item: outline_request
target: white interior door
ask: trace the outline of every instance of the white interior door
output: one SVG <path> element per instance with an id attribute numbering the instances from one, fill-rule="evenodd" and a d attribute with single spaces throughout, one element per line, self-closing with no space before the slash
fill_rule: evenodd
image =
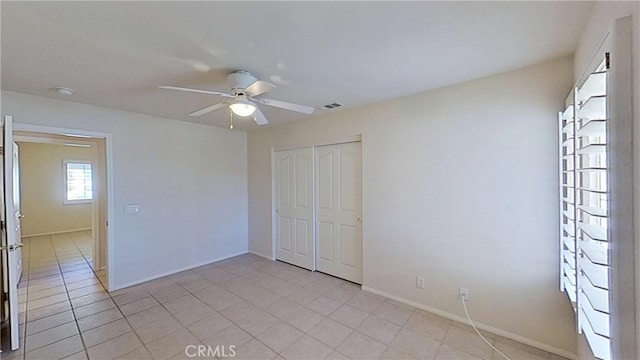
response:
<path id="1" fill-rule="evenodd" d="M 359 142 L 316 147 L 317 201 L 317 216 L 318 220 L 317 231 L 317 255 L 316 262 L 317 270 L 357 283 L 362 284 L 362 253 L 361 176 L 361 147 Z"/>
<path id="2" fill-rule="evenodd" d="M 313 238 L 314 231 L 313 210 L 313 148 L 307 148 L 275 152 L 276 192 L 276 259 L 281 260 L 314 271 L 314 256 L 315 252 Z"/>
<path id="3" fill-rule="evenodd" d="M 18 314 L 19 310 L 18 297 L 18 286 L 22 273 L 21 219 L 23 216 L 20 212 L 20 205 L 18 147 L 13 141 L 13 125 L 11 116 L 5 116 L 3 124 L 3 183 L 4 212 L 3 221 L 5 221 L 2 234 L 3 244 L 3 264 L 7 264 L 3 270 L 6 274 L 5 290 L 8 295 L 9 322 L 10 340 L 11 350 L 19 348 L 19 331 Z"/>

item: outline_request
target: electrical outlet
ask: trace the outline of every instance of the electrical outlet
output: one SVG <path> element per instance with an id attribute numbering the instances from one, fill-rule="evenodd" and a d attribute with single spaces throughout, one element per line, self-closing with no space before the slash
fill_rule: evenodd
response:
<path id="1" fill-rule="evenodd" d="M 459 297 L 464 300 L 466 301 L 470 301 L 470 296 L 469 289 L 460 287 L 462 288 L 459 288 Z"/>
<path id="2" fill-rule="evenodd" d="M 422 289 L 424 289 L 425 285 L 425 278 L 421 276 L 417 276 L 416 279 L 416 287 Z"/>

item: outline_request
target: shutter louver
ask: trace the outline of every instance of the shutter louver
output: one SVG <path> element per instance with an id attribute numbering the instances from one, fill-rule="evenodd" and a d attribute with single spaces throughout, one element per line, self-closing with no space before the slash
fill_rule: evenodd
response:
<path id="1" fill-rule="evenodd" d="M 584 333 L 594 354 L 598 358 L 607 360 L 611 359 L 610 346 L 609 285 L 610 273 L 608 204 L 609 200 L 607 150 L 607 71 L 604 60 L 596 71 L 589 76 L 581 87 L 575 89 L 573 93 L 573 105 L 559 115 L 561 130 L 560 138 L 561 166 L 561 252 L 562 256 L 561 287 L 568 295 L 577 314 L 577 325 L 579 332 Z"/>
<path id="2" fill-rule="evenodd" d="M 575 236 L 576 232 L 575 221 L 576 216 L 575 195 L 575 132 L 574 107 L 571 103 L 564 111 L 559 113 L 560 145 L 560 199 L 560 247 L 561 251 L 560 256 L 561 264 L 560 269 L 561 279 L 560 283 L 561 289 L 567 293 L 575 312 L 577 303 L 577 268 L 576 245 Z M 573 103 L 573 95 L 570 95 L 571 100 L 567 101 Z"/>

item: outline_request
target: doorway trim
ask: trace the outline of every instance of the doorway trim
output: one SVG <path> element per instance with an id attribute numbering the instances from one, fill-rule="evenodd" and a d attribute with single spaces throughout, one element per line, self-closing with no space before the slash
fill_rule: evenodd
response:
<path id="1" fill-rule="evenodd" d="M 114 221 L 113 206 L 114 202 L 113 195 L 113 174 L 112 151 L 113 146 L 112 141 L 112 135 L 109 133 L 78 129 L 45 126 L 14 122 L 13 131 L 17 131 L 34 132 L 52 135 L 74 136 L 78 137 L 78 141 L 82 141 L 82 138 L 100 138 L 105 140 L 105 154 L 106 176 L 107 188 L 106 186 L 107 210 L 106 218 L 107 224 L 102 224 L 106 226 L 107 242 L 107 291 L 113 288 L 114 262 L 113 256 L 114 252 Z"/>
<path id="2" fill-rule="evenodd" d="M 314 142 L 301 143 L 295 144 L 272 146 L 272 155 L 276 152 L 280 151 L 293 150 L 303 148 L 315 147 L 331 145 L 335 145 L 345 143 L 358 142 L 362 142 L 362 135 L 358 134 L 358 135 L 349 136 L 340 138 L 334 138 L 325 140 L 321 140 Z M 276 168 L 272 167 L 272 171 Z"/>

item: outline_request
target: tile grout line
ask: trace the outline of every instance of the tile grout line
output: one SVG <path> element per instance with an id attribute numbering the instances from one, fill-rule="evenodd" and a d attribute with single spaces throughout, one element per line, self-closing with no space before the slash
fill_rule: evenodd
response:
<path id="1" fill-rule="evenodd" d="M 439 343 L 437 350 L 434 355 L 434 359 L 438 359 L 437 358 L 443 345 L 445 345 L 445 340 L 449 332 L 451 326 L 452 326 L 450 321 L 447 325 L 447 327 L 441 341 Z"/>
<path id="2" fill-rule="evenodd" d="M 144 342 L 137 333 L 127 317 L 120 308 L 120 306 L 114 299 L 110 292 L 105 290 L 108 297 L 114 303 L 115 307 L 121 315 L 131 329 L 131 331 L 141 343 L 143 348 L 150 354 L 151 353 Z M 140 348 L 135 349 L 119 356 L 121 357 L 135 351 Z M 113 338 L 105 341 L 99 344 L 102 344 L 106 342 L 114 339 L 120 336 L 125 335 L 123 334 L 120 335 Z M 97 346 L 97 344 L 93 346 Z M 138 300 L 133 300 L 136 301 Z M 125 305 L 127 304 L 122 304 Z M 88 348 L 87 351 L 88 353 Z"/>
<path id="3" fill-rule="evenodd" d="M 70 310 L 73 317 L 73 320 L 62 324 L 28 335 L 32 335 L 55 328 L 55 327 L 75 322 L 78 333 L 58 340 L 52 343 L 44 345 L 30 351 L 34 351 L 42 348 L 70 338 L 78 334 L 80 338 L 83 345 L 83 350 L 70 355 L 71 356 L 79 353 L 84 351 L 86 354 L 86 347 L 84 343 L 83 339 L 81 335 L 82 333 L 79 328 L 75 314 L 74 309 L 72 305 L 70 295 L 69 297 L 69 292 L 65 278 L 65 272 L 62 268 L 56 247 L 53 240 L 52 241 L 51 236 L 47 236 L 49 242 L 51 246 L 52 251 L 52 255 L 54 256 L 59 273 L 60 278 L 62 281 L 62 286 L 64 286 L 64 292 L 66 296 L 70 306 Z M 66 311 L 62 311 L 42 318 L 40 319 L 45 319 L 65 312 Z M 42 308 L 58 304 L 65 301 L 60 302 L 43 306 Z M 25 336 L 25 348 L 23 354 L 26 358 L 26 334 Z M 26 333 L 26 325 L 27 321 L 25 321 L 25 335 Z M 31 266 L 31 259 L 29 259 L 30 268 Z M 26 317 L 28 314 L 28 310 L 25 315 Z M 27 288 L 27 297 L 29 292 Z M 29 243 L 29 244 L 31 248 L 31 243 Z M 77 250 L 77 244 L 76 247 Z"/>
<path id="4" fill-rule="evenodd" d="M 403 328 L 405 330 L 405 326 L 408 320 L 416 311 L 415 307 L 405 322 L 401 325 L 393 324 L 400 327 L 399 331 L 395 334 L 392 340 L 387 344 L 382 343 L 382 342 L 377 340 L 366 334 L 359 332 L 357 333 L 359 334 L 375 341 L 384 345 L 385 347 L 385 351 L 392 347 L 391 344 L 399 335 Z M 337 348 L 341 345 L 346 342 L 347 338 L 336 347 L 335 351 L 336 351 L 345 356 L 348 356 L 340 352 Z M 389 321 L 383 318 L 379 317 L 372 313 L 368 313 L 369 316 L 373 316 L 383 320 L 389 322 Z M 381 303 L 376 309 L 382 306 Z M 352 331 L 357 332 L 357 328 Z M 383 303 L 387 303 L 384 300 Z M 363 322 L 367 319 L 365 318 Z M 396 304 L 391 304 L 394 305 Z"/>
<path id="5" fill-rule="evenodd" d="M 375 312 L 377 308 L 370 311 L 368 310 L 363 310 L 349 303 L 358 293 L 351 294 L 343 303 L 343 299 L 350 293 L 345 293 L 335 292 L 335 296 L 340 298 L 342 300 L 337 300 L 331 296 L 321 293 L 320 294 L 313 292 L 316 296 L 314 300 L 305 304 L 300 303 L 289 298 L 289 296 L 292 296 L 297 293 L 295 291 L 285 296 L 270 289 L 264 286 L 269 282 L 261 283 L 262 280 L 268 280 L 267 278 L 260 280 L 258 276 L 248 276 L 242 279 L 246 284 L 246 286 L 255 287 L 256 291 L 260 289 L 279 295 L 279 299 L 267 306 L 262 305 L 269 302 L 260 302 L 261 306 L 259 306 L 246 299 L 251 298 L 251 293 L 246 292 L 239 288 L 238 287 L 235 291 L 227 288 L 234 280 L 249 274 L 249 272 L 245 273 L 237 273 L 237 271 L 231 272 L 225 269 L 227 268 L 217 267 L 233 277 L 221 282 L 215 282 L 211 281 L 205 276 L 198 272 L 188 272 L 198 275 L 198 279 L 192 281 L 205 281 L 213 286 L 219 287 L 225 291 L 227 291 L 258 310 L 267 314 L 277 320 L 275 324 L 270 326 L 256 335 L 248 332 L 234 321 L 232 321 L 228 316 L 234 317 L 230 314 L 225 315 L 222 311 L 238 303 L 236 302 L 231 305 L 228 305 L 219 310 L 216 309 L 197 295 L 195 293 L 203 289 L 196 290 L 192 291 L 187 289 L 189 282 L 185 282 L 181 280 L 181 277 L 172 277 L 171 275 L 160 278 L 163 282 L 166 281 L 166 283 L 159 283 L 157 287 L 153 286 L 145 287 L 140 287 L 140 290 L 144 291 L 144 297 L 141 299 L 134 300 L 125 304 L 119 304 L 114 301 L 114 296 L 107 292 L 103 284 L 102 288 L 107 295 L 107 299 L 113 303 L 115 308 L 117 309 L 137 338 L 142 346 L 136 348 L 122 355 L 118 355 L 118 357 L 126 356 L 141 350 L 145 349 L 148 353 L 152 355 L 147 345 L 140 337 L 129 321 L 128 317 L 154 308 L 159 305 L 165 312 L 170 313 L 168 319 L 176 320 L 181 326 L 167 334 L 149 341 L 150 344 L 166 338 L 180 331 L 184 331 L 197 340 L 197 343 L 205 343 L 205 339 L 213 338 L 233 325 L 240 328 L 243 332 L 247 333 L 249 340 L 241 345 L 243 346 L 251 340 L 256 340 L 258 344 L 261 344 L 265 347 L 279 356 L 285 352 L 303 337 L 306 335 L 325 345 L 337 354 L 345 355 L 337 350 L 346 340 L 352 334 L 357 332 L 361 336 L 378 342 L 385 346 L 383 352 L 390 349 L 394 349 L 404 351 L 403 348 L 392 347 L 391 345 L 399 336 L 400 332 L 406 330 L 433 340 L 437 340 L 437 339 L 422 332 L 408 327 L 410 318 L 419 311 L 415 307 L 405 308 L 405 310 L 410 310 L 407 320 L 401 325 L 395 323 L 378 316 Z M 308 331 L 299 331 L 301 330 L 294 326 L 302 335 L 287 346 L 283 350 L 279 352 L 270 347 L 260 340 L 258 336 L 270 331 L 275 325 L 280 324 L 291 325 L 287 321 L 266 309 L 271 305 L 284 300 L 292 301 L 307 310 L 319 314 L 322 318 L 321 322 L 328 318 L 344 305 L 348 305 L 366 313 L 367 315 L 363 321 L 359 323 L 359 325 L 354 328 L 350 326 L 343 324 L 344 325 L 351 330 L 350 335 L 341 339 L 341 342 L 336 346 L 332 346 L 308 334 L 320 323 L 313 326 Z M 206 318 L 215 314 L 216 314 L 229 321 L 231 325 L 225 327 L 208 336 L 203 340 L 201 340 L 185 325 L 174 315 L 180 311 L 188 311 L 199 304 L 189 306 L 175 312 L 169 311 L 168 306 L 172 305 L 170 303 L 180 299 L 189 295 L 192 296 L 214 312 L 190 324 L 196 323 Z M 369 317 L 376 317 L 393 324 L 399 327 L 399 330 L 387 344 L 372 337 L 364 333 L 359 329 L 363 322 Z M 445 330 L 442 336 L 442 340 L 438 341 L 438 345 L 434 346 L 435 350 L 431 359 L 438 357 L 443 350 L 445 345 L 450 347 L 465 354 L 474 355 L 455 346 L 449 345 L 445 343 L 446 339 L 450 335 L 452 330 L 451 326 L 455 326 L 460 329 L 466 330 L 467 329 L 453 324 L 466 325 L 467 324 L 456 322 L 448 322 Z M 325 296 L 329 299 L 340 303 L 340 306 L 326 315 L 315 310 L 309 307 L 312 303 L 322 296 Z M 128 304 L 144 299 L 145 298 L 152 299 L 158 303 L 151 307 L 125 316 L 121 308 Z M 263 272 L 260 268 L 264 268 L 261 264 L 251 263 L 247 263 L 246 266 L 254 271 L 258 273 L 264 274 L 275 279 L 281 280 L 290 284 L 296 285 L 301 289 L 305 289 L 313 291 L 311 285 L 317 281 L 321 281 L 321 279 L 314 280 L 305 286 L 295 283 L 290 279 L 295 279 L 288 276 L 290 280 L 286 280 L 273 275 L 269 272 Z M 67 295 L 67 299 L 71 304 L 71 300 L 68 287 L 77 282 L 76 279 L 76 275 L 71 275 L 74 282 L 68 284 L 65 276 L 66 272 L 62 270 L 62 264 L 57 252 L 55 256 L 58 267 L 61 271 L 61 275 L 66 295 Z M 185 292 L 175 297 L 168 297 L 168 300 L 159 301 L 160 297 L 164 299 L 162 295 L 171 291 L 176 291 L 181 288 Z M 83 351 L 79 351 L 71 356 L 84 352 L 88 358 L 88 350 L 82 336 L 82 330 L 77 333 L 80 335 L 83 342 Z M 384 304 L 399 306 L 396 302 L 389 301 L 385 298 L 382 298 L 382 304 L 378 305 L 378 308 Z M 342 284 L 336 285 L 337 286 L 325 287 L 325 283 L 315 283 L 319 286 L 325 289 L 336 289 L 342 286 Z M 76 324 L 76 326 L 79 330 L 78 320 L 75 313 L 76 308 L 72 306 L 71 307 Z M 99 300 L 82 306 L 89 306 L 104 300 Z M 28 304 L 29 296 L 29 290 L 27 285 L 26 297 Z M 75 298 L 80 298 L 83 296 L 90 296 L 95 293 L 90 293 L 88 294 L 79 296 Z M 496 354 L 492 352 L 487 359 L 493 358 Z M 92 279 L 97 278 L 96 272 L 92 270 L 93 274 Z M 24 352 L 20 355 L 23 360 L 26 356 L 26 352 Z M 25 314 L 25 334 L 27 329 L 26 324 L 27 314 Z M 494 343 L 499 341 L 496 337 L 490 341 Z M 78 290 L 92 285 L 79 286 Z M 110 324 L 118 319 L 108 323 L 100 325 L 100 327 Z M 109 339 L 93 346 L 95 346 L 113 339 Z M 111 309 L 109 309 L 94 313 L 98 314 Z M 166 291 L 160 288 L 167 286 Z M 120 294 L 119 292 L 115 295 L 116 299 Z M 244 294 L 247 298 L 239 295 L 240 293 Z M 229 267 L 228 270 L 236 270 L 233 268 Z M 150 324 L 152 324 L 161 320 L 156 320 Z M 88 264 L 86 261 L 86 257 L 84 257 L 84 262 Z M 27 268 L 31 269 L 31 263 Z M 241 281 L 236 285 L 241 285 L 242 281 Z M 78 247 L 77 243 L 74 243 L 76 247 Z M 75 271 L 69 271 L 69 273 L 73 273 Z M 27 276 L 27 284 L 29 279 Z M 161 289 L 162 290 L 155 291 L 157 289 Z M 179 355 L 178 351 L 175 355 Z M 120 334 L 117 337 L 124 335 Z M 38 278 L 30 280 L 37 280 Z M 67 255 L 65 251 L 65 257 Z M 16 357 L 17 360 L 20 357 Z"/>
<path id="6" fill-rule="evenodd" d="M 114 308 L 118 310 L 122 317 L 127 323 L 131 329 L 131 332 L 135 335 L 146 350 L 148 351 L 145 344 L 135 331 L 122 311 L 119 306 L 114 300 L 110 293 L 97 275 L 95 270 L 92 265 L 87 262 L 86 258 L 82 252 L 78 247 L 74 239 L 72 241 L 82 256 L 85 262 L 89 266 L 93 273 L 94 278 L 98 279 L 98 280 L 104 291 L 108 297 L 114 304 Z M 76 324 L 78 328 L 80 336 L 82 340 L 84 351 L 88 359 L 90 359 L 88 351 L 89 349 L 86 345 L 78 324 L 76 318 Z M 125 334 L 121 334 L 115 337 L 93 345 L 94 347 L 107 342 Z M 97 327 L 98 328 L 112 323 L 121 319 L 116 319 L 116 320 L 106 323 Z M 93 314 L 90 316 L 100 313 L 111 310 L 112 309 L 109 309 Z M 99 301 L 97 301 L 87 305 L 93 304 Z M 76 309 L 73 306 L 72 304 L 72 309 Z M 74 312 L 74 319 L 75 317 L 75 310 Z M 87 296 L 92 294 L 88 294 Z"/>
<path id="7" fill-rule="evenodd" d="M 187 326 L 182 324 L 179 319 L 176 318 L 173 312 L 166 308 L 166 306 L 152 294 L 149 293 L 150 297 L 157 301 L 160 306 L 176 321 L 191 335 L 201 343 L 204 344 L 202 340 L 191 331 Z M 184 290 L 189 294 L 201 301 L 208 306 L 217 314 L 218 314 L 226 319 L 232 323 L 230 324 L 235 324 L 218 311 L 214 309 L 195 295 L 181 285 L 177 283 L 171 279 L 175 284 Z M 166 335 L 153 340 L 152 342 L 165 337 L 174 334 L 181 329 L 177 329 Z M 218 331 L 218 332 L 222 331 L 226 329 L 232 325 L 230 325 Z M 205 319 L 201 319 L 189 325 L 191 325 Z M 182 310 L 188 310 L 195 306 L 195 305 L 188 308 Z M 212 315 L 210 315 L 204 318 L 206 319 Z M 172 356 L 176 356 L 173 353 Z M 145 309 L 144 311 L 149 309 Z M 171 299 L 174 300 L 176 299 Z M 160 320 L 155 320 L 158 321 Z"/>
<path id="8" fill-rule="evenodd" d="M 223 317 L 233 325 L 239 328 L 244 332 L 248 334 L 252 338 L 243 344 L 244 345 L 248 343 L 252 340 L 255 340 L 275 353 L 276 355 L 281 356 L 282 352 L 289 348 L 292 344 L 288 346 L 280 352 L 279 352 L 274 349 L 270 347 L 259 339 L 258 339 L 257 335 L 255 336 L 247 331 L 246 330 L 219 311 L 213 308 L 201 299 L 196 295 L 190 292 L 192 295 L 204 303 L 221 316 Z M 248 301 L 241 296 L 237 293 L 230 289 L 223 287 L 222 284 L 218 285 L 218 284 L 211 282 L 217 286 L 219 286 L 225 290 L 238 297 L 244 301 L 263 311 L 265 310 Z M 287 322 L 265 311 L 267 313 L 280 321 L 282 321 L 286 324 L 288 324 Z M 260 334 L 264 333 L 276 325 L 274 324 L 266 329 L 262 332 Z M 235 277 L 236 275 L 231 273 L 227 271 L 222 268 L 219 269 L 230 274 Z M 249 265 L 253 270 L 262 273 L 259 269 L 254 268 Z M 219 330 L 216 334 L 230 327 L 230 325 L 223 329 Z M 307 333 L 301 331 L 304 335 L 299 338 L 301 338 L 305 335 L 307 335 Z M 234 279 L 230 279 L 221 283 L 226 283 L 226 282 Z M 230 305 L 224 309 L 234 306 Z M 265 289 L 259 285 L 256 285 L 261 288 Z M 296 328 L 299 332 L 301 330 Z M 296 339 L 297 342 L 300 339 Z M 223 308 L 219 310 L 224 310 Z M 255 283 L 251 283 L 255 285 Z M 268 291 L 270 290 L 264 289 Z M 282 297 L 285 298 L 287 297 Z"/>
<path id="9" fill-rule="evenodd" d="M 23 359 L 26 358 L 27 352 L 26 346 L 27 344 L 27 337 L 42 332 L 42 330 L 33 334 L 27 334 L 28 322 L 28 315 L 30 310 L 28 306 L 29 300 L 29 289 L 31 280 L 41 279 L 46 277 L 44 277 L 33 279 L 30 278 L 30 269 L 32 265 L 31 257 L 32 247 L 31 241 L 29 241 L 29 255 L 28 264 L 29 264 L 26 277 L 27 287 L 27 295 L 25 310 L 24 336 L 24 339 Z M 55 303 L 36 308 L 31 310 L 32 311 L 37 310 L 52 305 L 59 304 Z M 33 301 L 37 301 L 42 299 L 46 299 L 48 297 L 54 296 L 59 294 L 52 295 L 40 298 Z M 47 344 L 32 350 L 36 350 L 49 345 L 53 344 L 52 342 L 51 344 Z M 50 236 L 46 236 L 46 237 L 51 244 Z M 61 280 L 62 278 L 62 273 L 58 274 Z M 49 317 L 50 316 L 44 317 L 42 319 Z M 56 266 L 57 264 L 57 257 L 56 259 Z M 51 315 L 57 315 L 57 313 Z M 50 276 L 55 276 L 54 274 Z M 47 329 L 43 331 L 49 330 Z M 53 250 L 53 245 L 52 248 Z"/>
<path id="10" fill-rule="evenodd" d="M 265 333 L 278 324 L 274 324 L 266 329 L 259 334 L 255 335 L 249 333 L 222 313 L 219 314 L 224 317 L 234 325 L 238 327 L 248 334 L 254 340 L 255 340 L 279 356 L 282 356 L 283 353 L 297 342 L 301 337 L 308 336 L 313 339 L 328 347 L 333 351 L 340 353 L 337 349 L 326 344 L 310 335 L 309 333 L 315 326 L 308 331 L 303 331 L 300 329 L 293 326 L 286 321 L 270 313 L 264 309 L 243 298 L 240 294 L 226 287 L 222 284 L 220 284 L 221 287 L 238 297 L 259 309 L 266 312 L 269 315 L 301 332 L 303 335 L 287 346 L 282 351 L 277 351 L 259 339 L 258 336 Z M 328 315 L 325 315 L 314 310 L 305 305 L 299 304 L 299 305 L 308 310 L 318 314 L 324 318 L 329 318 L 328 316 L 336 311 L 341 307 L 347 303 L 343 303 L 335 299 L 329 297 L 330 299 L 341 303 L 342 304 Z M 271 293 L 270 289 L 265 288 L 256 281 L 249 283 Z M 275 277 L 275 278 L 293 285 L 304 287 L 284 279 Z M 255 272 L 263 273 L 261 270 L 249 265 Z M 221 268 L 219 269 L 237 277 L 239 275 L 231 273 Z M 282 299 L 287 299 L 287 297 L 283 295 Z M 223 283 L 233 280 L 232 278 L 230 280 L 222 282 Z M 354 297 L 352 295 L 347 301 Z M 200 300 L 194 293 L 193 295 Z M 214 311 L 218 312 L 215 308 Z M 274 293 L 276 295 L 280 294 Z"/>
<path id="11" fill-rule="evenodd" d="M 53 240 L 51 240 L 52 245 L 54 250 L 54 254 L 56 258 L 62 279 L 63 283 L 69 303 L 76 328 L 78 332 L 77 334 L 80 339 L 85 353 L 88 358 L 88 354 L 86 350 L 86 346 L 80 330 L 74 309 L 73 304 L 69 295 L 69 292 L 64 274 L 55 246 L 53 246 Z M 74 355 L 83 351 L 80 351 L 75 353 L 67 356 Z M 70 338 L 74 335 L 66 338 L 65 339 Z M 61 339 L 60 341 L 64 339 Z"/>
<path id="12" fill-rule="evenodd" d="M 202 299 L 192 292 L 186 289 L 180 284 L 176 282 L 167 275 L 167 279 L 171 280 L 173 283 L 186 291 L 200 301 L 205 304 L 209 307 L 217 314 L 221 316 L 231 323 L 231 325 L 217 331 L 216 334 L 232 326 L 233 325 L 240 328 L 243 331 L 249 335 L 252 339 L 257 341 L 278 355 L 281 355 L 282 352 L 279 352 L 265 344 L 253 334 L 249 333 L 233 321 L 218 310 L 217 310 L 212 307 Z M 212 284 L 222 287 L 224 290 L 229 292 L 235 296 L 237 296 L 243 300 L 260 309 L 261 310 L 265 309 L 260 308 L 243 298 L 237 293 L 232 290 L 212 282 Z M 155 300 L 177 321 L 182 324 L 174 315 L 171 311 L 169 311 L 161 301 L 156 298 L 153 294 L 149 293 L 150 296 Z M 198 338 L 187 326 L 183 325 L 184 329 L 201 342 L 205 341 Z M 164 336 L 168 336 L 178 331 L 178 329 Z M 261 271 L 258 269 L 254 268 L 250 266 L 254 271 Z M 263 333 L 276 325 L 274 325 L 262 332 Z M 281 321 L 285 321 L 277 317 L 273 317 Z M 303 336 L 308 334 L 305 332 L 301 332 L 304 334 Z M 227 272 L 224 269 L 220 268 L 220 270 Z M 225 309 L 232 306 L 232 305 L 225 307 Z M 274 316 L 273 315 L 267 312 L 270 316 Z M 185 309 L 182 310 L 187 310 L 192 307 Z M 230 274 L 235 276 L 235 274 L 230 273 Z M 202 278 L 205 280 L 207 278 Z M 219 310 L 224 310 L 223 308 Z M 251 284 L 258 285 L 253 283 Z M 264 288 L 260 286 L 260 288 Z M 196 321 L 194 324 L 198 322 Z"/>
<path id="13" fill-rule="evenodd" d="M 270 347 L 255 336 L 252 335 L 254 339 L 262 344 L 271 350 L 279 356 L 283 356 L 282 354 L 285 352 L 304 336 L 308 336 L 314 340 L 328 347 L 333 351 L 337 352 L 344 355 L 336 349 L 343 343 L 341 342 L 335 347 L 329 346 L 331 345 L 325 343 L 309 334 L 309 332 L 326 319 L 329 319 L 329 316 L 337 311 L 338 309 L 347 304 L 347 302 L 354 296 L 352 296 L 344 302 L 334 299 L 329 296 L 328 299 L 341 303 L 341 305 L 337 308 L 326 315 L 318 312 L 315 310 L 308 307 L 308 305 L 312 303 L 319 298 L 325 296 L 321 294 L 317 294 L 320 295 L 315 299 L 305 305 L 301 304 L 297 304 L 305 309 L 313 312 L 318 314 L 324 318 L 317 324 L 307 331 L 303 331 L 300 329 L 290 324 L 286 321 L 276 316 L 274 317 L 301 332 L 303 335 L 287 346 L 283 350 L 279 352 L 274 349 Z M 305 286 L 302 286 L 286 279 L 279 278 L 275 276 L 267 274 L 268 275 L 285 282 L 303 288 L 319 280 L 317 279 L 311 282 Z M 255 285 L 270 292 L 272 292 L 268 289 L 256 282 L 257 283 L 252 283 Z M 262 271 L 250 265 L 248 265 L 256 271 L 262 273 Z M 265 333 L 275 325 L 273 325 L 258 335 Z M 352 329 L 351 335 L 357 329 Z M 302 269 L 313 273 L 313 272 L 303 268 Z M 288 297 L 284 296 L 283 299 L 288 299 Z M 278 296 L 280 294 L 274 293 Z M 241 297 L 240 295 L 236 294 L 236 295 Z M 343 342 L 347 340 L 345 338 Z M 274 315 L 269 313 L 269 315 Z M 336 285 L 335 287 L 340 286 Z M 234 292 L 230 290 L 228 291 Z"/>
<path id="14" fill-rule="evenodd" d="M 388 344 L 385 344 L 375 339 L 368 335 L 361 332 L 357 328 L 351 328 L 347 326 L 351 330 L 351 334 L 356 332 L 360 335 L 375 341 L 385 346 L 385 350 L 392 348 L 391 344 L 393 340 Z M 336 311 L 341 307 L 345 305 L 352 306 L 348 302 L 355 296 L 352 296 L 344 302 L 333 298 L 329 297 L 330 299 L 341 303 L 340 307 L 332 312 L 328 315 L 321 314 L 325 319 L 330 319 L 330 315 Z M 344 339 L 344 340 L 334 347 L 328 344 L 323 344 L 340 354 L 345 355 L 337 349 L 348 339 Z M 282 352 L 278 352 L 268 346 L 262 342 L 256 337 L 252 335 L 257 341 L 264 345 L 271 350 L 273 350 L 276 354 L 280 355 L 293 345 L 293 344 L 286 347 Z M 408 319 L 401 325 L 399 325 L 400 330 L 394 335 L 394 339 L 397 337 L 402 329 L 406 329 L 410 331 L 406 326 Z M 305 305 L 301 304 L 300 305 L 307 309 L 315 312 L 316 311 L 308 307 L 309 303 Z M 418 309 L 412 308 L 409 317 L 410 318 Z M 318 341 L 320 340 L 314 338 L 313 336 L 309 335 L 309 332 L 303 332 L 303 334 L 308 335 L 312 338 Z M 378 317 L 374 314 L 369 312 L 365 312 L 369 315 L 367 317 L 371 316 Z M 385 301 L 386 299 L 382 301 L 389 304 L 399 306 L 391 302 Z M 441 346 L 442 342 L 438 340 L 438 350 L 440 346 Z M 281 279 L 282 280 L 293 284 L 298 285 L 287 280 Z M 261 285 L 256 283 L 255 285 L 257 285 L 264 289 Z M 235 294 L 232 290 L 226 289 L 230 291 Z M 437 349 L 434 355 L 434 357 L 437 353 Z M 258 268 L 254 270 L 260 271 Z M 387 321 L 381 317 L 380 319 Z M 324 343 L 321 340 L 320 343 Z M 301 286 L 304 288 L 306 286 Z M 437 339 L 432 339 L 435 341 Z M 284 297 L 285 299 L 288 297 Z M 447 329 L 448 330 L 448 324 Z M 336 285 L 339 286 L 341 285 Z M 270 289 L 265 289 L 268 290 Z M 322 296 L 324 295 L 319 295 Z"/>
<path id="15" fill-rule="evenodd" d="M 27 351 L 26 347 L 27 343 L 27 339 L 28 315 L 29 311 L 28 306 L 28 298 L 29 290 L 27 286 L 27 302 L 25 312 L 25 339 L 23 353 L 23 359 L 26 359 Z M 54 252 L 53 254 L 56 259 L 56 263 L 59 271 L 60 271 L 59 275 L 62 280 L 64 285 L 63 276 L 59 265 L 57 257 L 55 257 L 55 250 L 50 236 L 46 236 Z M 52 343 L 44 345 L 34 349 L 29 350 L 34 351 L 55 343 L 56 342 L 66 339 L 67 338 L 63 338 Z M 29 242 L 29 257 L 31 257 L 31 242 Z M 57 303 L 47 305 L 40 307 L 43 308 L 52 305 L 59 304 Z M 29 269 L 30 269 L 32 262 L 29 258 Z M 31 279 L 27 275 L 27 285 Z M 29 334 L 29 336 L 42 332 L 42 331 L 33 334 Z M 42 298 L 43 300 L 49 296 Z M 41 308 L 31 309 L 36 310 Z M 50 330 L 50 329 L 43 330 L 43 331 Z M 54 294 L 50 296 L 55 296 Z M 41 299 L 37 299 L 36 301 Z M 43 318 L 47 318 L 48 316 Z M 68 301 L 68 294 L 67 299 Z M 29 270 L 28 273 L 29 276 Z M 52 315 L 58 315 L 57 314 Z"/>
<path id="16" fill-rule="evenodd" d="M 25 308 L 24 313 L 25 311 L 24 320 L 25 318 L 24 325 L 23 336 L 23 340 L 18 342 L 22 342 L 24 348 L 21 355 L 22 360 L 26 360 L 26 355 L 27 333 L 28 315 L 29 313 L 28 309 L 29 299 L 29 277 L 31 262 L 28 258 L 27 275 L 25 285 Z M 30 258 L 31 254 L 31 242 L 29 242 L 29 246 L 28 257 Z M 25 259 L 20 259 L 23 261 Z"/>

